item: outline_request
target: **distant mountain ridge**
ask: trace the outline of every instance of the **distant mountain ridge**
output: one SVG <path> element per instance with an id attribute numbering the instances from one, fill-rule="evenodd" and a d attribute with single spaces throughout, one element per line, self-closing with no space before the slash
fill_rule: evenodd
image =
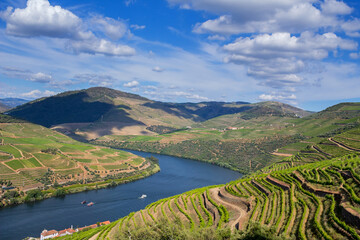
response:
<path id="1" fill-rule="evenodd" d="M 13 108 L 26 103 L 30 101 L 24 99 L 18 98 L 2 98 L 4 99 L 0 99 L 0 103 L 2 103 L 2 104 L 7 106 L 9 108 Z"/>
<path id="2" fill-rule="evenodd" d="M 309 112 L 282 103 L 270 102 L 252 104 L 247 102 L 211 102 L 189 103 L 169 103 L 150 100 L 141 96 L 108 88 L 100 87 L 86 89 L 77 91 L 68 91 L 54 96 L 38 99 L 17 107 L 7 112 L 9 115 L 48 127 L 59 127 L 71 132 L 92 132 L 94 137 L 112 134 L 143 135 L 150 135 L 154 134 L 147 127 L 154 126 L 163 126 L 175 128 L 184 128 L 198 122 L 202 122 L 220 116 L 230 114 L 243 113 L 250 118 L 265 114 L 284 116 L 300 117 L 309 115 Z"/>
<path id="3" fill-rule="evenodd" d="M 10 109 L 9 107 L 0 102 L 0 113 L 3 112 L 4 112 Z"/>

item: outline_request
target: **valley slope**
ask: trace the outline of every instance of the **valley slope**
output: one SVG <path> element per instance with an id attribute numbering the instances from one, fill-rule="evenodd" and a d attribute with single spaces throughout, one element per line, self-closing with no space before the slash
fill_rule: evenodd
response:
<path id="1" fill-rule="evenodd" d="M 67 92 L 51 97 L 36 100 L 11 110 L 7 114 L 52 128 L 76 139 L 87 140 L 97 144 L 165 154 L 205 161 L 246 173 L 260 169 L 266 165 L 280 158 L 270 153 L 288 144 L 297 142 L 304 138 L 295 130 L 288 133 L 287 129 L 302 117 L 307 116 L 312 113 L 282 103 L 272 102 L 253 103 L 237 102 L 166 103 L 149 100 L 140 96 L 106 88 L 92 88 L 83 90 Z"/>
<path id="2" fill-rule="evenodd" d="M 323 111 L 304 117 L 297 117 L 295 112 L 291 114 L 281 110 L 283 105 L 272 102 L 253 104 L 254 108 L 239 113 L 220 116 L 203 122 L 195 123 L 191 128 L 153 136 L 124 136 L 110 135 L 101 137 L 91 142 L 103 145 L 165 154 L 205 161 L 246 173 L 254 172 L 287 156 L 295 154 L 309 143 L 318 144 L 321 136 L 330 136 L 346 129 L 350 129 L 360 124 L 360 103 L 345 103 L 337 105 Z"/>
<path id="3" fill-rule="evenodd" d="M 132 213 L 106 226 L 78 233 L 61 239 L 167 239 L 313 239 L 360 239 L 360 127 L 355 127 L 350 130 L 345 130 L 328 138 L 331 144 L 319 151 L 308 152 L 307 148 L 292 157 L 286 159 L 286 165 L 282 160 L 247 177 L 219 186 L 211 186 L 191 191 L 152 203 L 142 210 Z M 319 158 L 308 158 L 308 154 L 323 156 Z"/>
<path id="4" fill-rule="evenodd" d="M 47 190 L 40 196 L 45 197 L 51 197 L 60 186 L 68 186 L 63 188 L 63 193 L 68 193 L 82 191 L 88 189 L 105 187 L 109 184 L 115 185 L 124 182 L 145 177 L 160 170 L 156 163 L 130 153 L 105 147 L 93 146 L 89 144 L 78 142 L 62 134 L 41 126 L 15 119 L 9 116 L 0 114 L 0 182 L 3 187 L 15 188 L 12 195 L 7 192 L 1 195 L 0 207 L 4 205 L 19 203 L 26 199 L 26 194 L 32 189 L 40 189 Z M 24 192 L 22 196 L 18 194 Z"/>

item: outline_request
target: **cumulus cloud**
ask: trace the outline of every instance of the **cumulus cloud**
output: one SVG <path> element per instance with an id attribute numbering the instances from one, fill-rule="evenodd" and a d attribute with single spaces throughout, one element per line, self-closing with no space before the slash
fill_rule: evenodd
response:
<path id="1" fill-rule="evenodd" d="M 135 80 L 133 81 L 128 82 L 122 85 L 125 87 L 132 88 L 133 88 L 138 86 L 139 84 L 139 82 Z"/>
<path id="2" fill-rule="evenodd" d="M 293 36 L 289 33 L 283 33 L 263 34 L 252 37 L 238 38 L 235 42 L 225 45 L 223 48 L 228 54 L 224 61 L 248 66 L 248 74 L 254 77 L 262 80 L 262 84 L 275 88 L 281 88 L 299 84 L 303 80 L 299 74 L 305 70 L 307 61 L 317 60 L 321 60 L 328 57 L 330 51 L 335 51 L 338 49 L 353 50 L 357 48 L 357 44 L 353 41 L 342 39 L 333 33 L 315 34 L 308 32 L 304 32 L 299 37 Z"/>
<path id="3" fill-rule="evenodd" d="M 81 26 L 81 19 L 69 11 L 58 6 L 51 6 L 48 0 L 28 0 L 26 8 L 22 9 L 14 9 L 10 7 L 2 14 L 2 18 L 6 21 L 6 32 L 10 35 L 25 37 L 31 37 L 42 36 L 62 38 L 80 38 L 83 33 L 79 34 Z"/>
<path id="4" fill-rule="evenodd" d="M 73 50 L 75 53 L 79 53 L 98 54 L 103 54 L 109 56 L 131 56 L 135 54 L 135 49 L 126 45 L 116 44 L 111 42 L 104 39 L 100 39 L 94 38 L 95 39 L 84 41 L 72 41 L 69 46 L 69 48 Z"/>
<path id="5" fill-rule="evenodd" d="M 28 99 L 36 99 L 38 98 L 51 96 L 56 94 L 56 92 L 51 91 L 47 90 L 43 91 L 37 90 L 32 90 L 32 91 L 20 94 L 20 96 L 25 98 Z"/>
<path id="6" fill-rule="evenodd" d="M 348 6 L 348 5 L 341 1 L 331 0 L 326 0 L 321 4 L 321 8 L 323 12 L 323 13 L 327 14 L 336 15 L 346 15 L 351 13 L 353 9 Z"/>
<path id="7" fill-rule="evenodd" d="M 250 2 L 246 0 L 230 0 L 224 1 L 202 0 L 168 0 L 169 4 L 178 5 L 186 9 L 203 10 L 220 15 L 217 18 L 208 20 L 202 23 L 198 23 L 194 28 L 194 32 L 198 33 L 223 34 L 228 35 L 244 33 L 256 33 L 258 32 L 267 33 L 283 31 L 295 33 L 300 33 L 304 31 L 313 30 L 323 27 L 337 27 L 342 23 L 338 18 L 339 15 L 351 14 L 352 9 L 342 1 L 330 0 L 317 1 L 307 0 L 255 0 Z"/>
<path id="8" fill-rule="evenodd" d="M 350 20 L 342 24 L 342 28 L 348 36 L 355 37 L 360 37 L 360 19 L 356 18 L 352 20 Z"/>
<path id="9" fill-rule="evenodd" d="M 29 70 L 20 69 L 9 67 L 5 67 L 2 69 L 2 73 L 7 76 L 13 78 L 22 79 L 34 82 L 43 83 L 49 83 L 53 81 L 54 80 L 52 76 L 48 74 L 41 72 L 39 72 L 35 73 Z"/>
<path id="10" fill-rule="evenodd" d="M 158 66 L 157 66 L 153 68 L 152 71 L 157 72 L 162 72 L 165 70 L 163 69 Z"/>
<path id="11" fill-rule="evenodd" d="M 135 49 L 129 46 L 112 42 L 121 38 L 128 32 L 127 26 L 123 21 L 101 16 L 94 16 L 86 23 L 77 16 L 68 10 L 64 9 L 59 6 L 51 6 L 48 0 L 28 0 L 26 8 L 22 9 L 18 8 L 14 9 L 10 7 L 5 11 L 1 13 L 1 18 L 6 21 L 6 34 L 20 37 L 35 37 L 42 36 L 54 38 L 64 38 L 69 40 L 66 46 L 74 52 L 77 53 L 100 54 L 111 56 L 131 56 L 135 54 Z M 104 34 L 105 36 L 112 41 L 102 38 Z M 103 35 L 99 34 L 100 31 Z"/>

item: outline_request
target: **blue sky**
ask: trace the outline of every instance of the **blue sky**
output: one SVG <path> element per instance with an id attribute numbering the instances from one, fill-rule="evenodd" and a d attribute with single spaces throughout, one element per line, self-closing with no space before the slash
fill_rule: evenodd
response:
<path id="1" fill-rule="evenodd" d="M 52 95 L 60 92 L 97 86 L 104 86 L 138 94 L 155 100 L 179 102 L 220 101 L 280 101 L 310 110 L 316 111 L 343 101 L 360 101 L 360 2 L 353 0 L 346 1 L 330 0 L 172 0 L 126 0 L 122 1 L 98 0 L 2 0 L 0 4 L 0 97 L 19 97 L 29 99 Z"/>

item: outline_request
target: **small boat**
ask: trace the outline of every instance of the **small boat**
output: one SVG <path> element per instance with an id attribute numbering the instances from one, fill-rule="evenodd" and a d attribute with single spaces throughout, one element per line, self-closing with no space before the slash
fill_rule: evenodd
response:
<path id="1" fill-rule="evenodd" d="M 139 198 L 139 199 L 143 199 L 147 197 L 148 196 L 144 194 L 140 197 Z"/>
<path id="2" fill-rule="evenodd" d="M 89 207 L 90 207 L 94 205 L 94 204 L 95 203 L 91 202 L 86 205 Z"/>
<path id="3" fill-rule="evenodd" d="M 82 204 L 86 204 L 87 201 L 85 200 L 80 203 Z"/>

